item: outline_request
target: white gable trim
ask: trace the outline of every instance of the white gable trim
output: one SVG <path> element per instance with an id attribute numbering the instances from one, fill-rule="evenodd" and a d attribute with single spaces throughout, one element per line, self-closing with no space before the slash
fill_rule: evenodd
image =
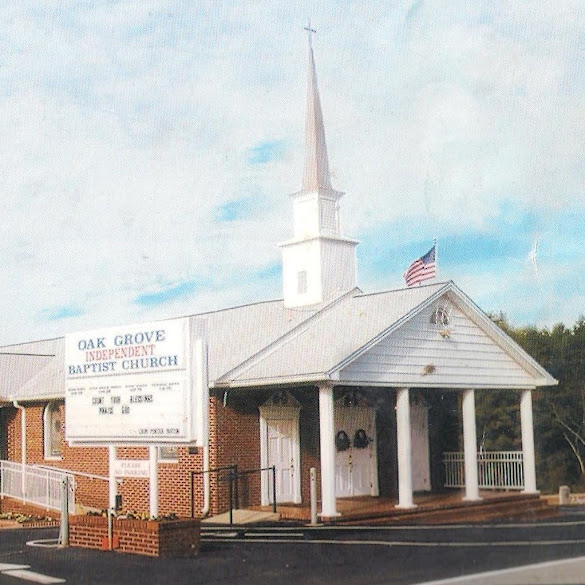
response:
<path id="1" fill-rule="evenodd" d="M 466 294 L 454 285 L 450 293 L 461 303 L 456 303 L 465 314 L 513 359 L 528 371 L 543 378 L 536 386 L 553 386 L 558 384 L 558 380 L 553 377 L 533 358 L 524 350 L 480 309 Z"/>
<path id="2" fill-rule="evenodd" d="M 530 385 L 523 383 L 518 388 L 532 389 L 538 386 L 548 386 L 557 385 L 557 381 L 504 332 L 459 289 L 450 281 L 446 286 L 442 288 L 406 315 L 326 373 L 331 379 L 341 380 L 340 371 L 347 367 L 417 315 L 430 306 L 443 296 L 447 296 L 460 310 L 468 318 L 521 368 L 534 380 Z M 417 386 L 437 386 L 437 384 L 426 384 L 422 381 L 417 382 Z M 457 388 L 457 384 L 449 385 Z M 371 380 L 366 383 L 371 384 Z"/>
<path id="3" fill-rule="evenodd" d="M 381 341 L 390 335 L 408 321 L 427 307 L 431 306 L 434 302 L 448 291 L 452 283 L 450 282 L 436 292 L 419 305 L 407 313 L 389 327 L 373 338 L 366 344 L 343 360 L 338 364 L 329 370 L 326 375 L 333 379 L 339 379 L 339 372 L 357 359 Z"/>

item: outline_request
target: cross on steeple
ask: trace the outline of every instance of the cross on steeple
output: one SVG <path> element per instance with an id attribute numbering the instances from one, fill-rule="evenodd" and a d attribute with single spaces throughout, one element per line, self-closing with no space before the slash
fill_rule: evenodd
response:
<path id="1" fill-rule="evenodd" d="M 312 35 L 317 33 L 317 31 L 311 27 L 310 18 L 308 21 L 308 25 L 303 29 L 307 31 L 308 37 L 309 45 L 312 49 Z"/>

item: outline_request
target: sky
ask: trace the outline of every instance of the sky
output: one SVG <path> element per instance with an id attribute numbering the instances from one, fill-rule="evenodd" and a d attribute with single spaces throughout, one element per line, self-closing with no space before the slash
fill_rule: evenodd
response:
<path id="1" fill-rule="evenodd" d="M 455 281 L 485 312 L 504 313 L 511 325 L 549 327 L 561 321 L 570 326 L 585 312 L 585 26 L 584 0 L 386 0 L 380 3 L 369 0 L 163 0 L 2 0 L 0 12 L 0 345 L 59 336 L 69 332 L 162 319 L 282 297 L 280 243 L 292 237 L 292 204 L 288 195 L 298 190 L 302 179 L 305 103 L 308 57 L 305 27 L 309 18 L 317 32 L 313 40 L 333 186 L 346 193 L 340 204 L 344 233 L 358 240 L 358 284 L 365 293 L 403 287 L 406 267 L 438 241 L 438 279 Z"/>

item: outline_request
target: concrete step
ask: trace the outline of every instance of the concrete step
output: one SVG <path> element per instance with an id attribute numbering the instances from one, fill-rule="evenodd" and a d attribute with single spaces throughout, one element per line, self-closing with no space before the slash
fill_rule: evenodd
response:
<path id="1" fill-rule="evenodd" d="M 545 500 L 541 500 L 537 494 L 528 496 L 518 496 L 511 498 L 499 498 L 474 502 L 462 502 L 434 508 L 418 508 L 407 510 L 373 513 L 367 517 L 357 517 L 343 516 L 337 520 L 335 524 L 381 524 L 390 523 L 413 524 L 443 524 L 469 522 L 484 522 L 488 520 L 525 519 L 532 519 L 555 516 L 558 512 L 557 508 L 549 506 Z"/>

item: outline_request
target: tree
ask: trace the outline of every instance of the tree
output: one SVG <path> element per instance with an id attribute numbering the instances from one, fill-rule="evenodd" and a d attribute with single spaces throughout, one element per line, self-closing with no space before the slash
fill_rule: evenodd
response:
<path id="1" fill-rule="evenodd" d="M 560 381 L 557 387 L 541 389 L 535 392 L 534 403 L 535 440 L 537 452 L 539 482 L 543 489 L 554 491 L 562 483 L 585 487 L 585 320 L 582 316 L 571 329 L 562 324 L 555 325 L 551 330 L 532 327 L 514 328 L 508 324 L 502 313 L 491 318 L 552 375 Z M 500 404 L 487 402 L 483 407 L 482 415 L 488 422 L 500 416 L 504 426 L 513 427 L 518 424 L 509 411 L 514 405 L 503 399 Z"/>

